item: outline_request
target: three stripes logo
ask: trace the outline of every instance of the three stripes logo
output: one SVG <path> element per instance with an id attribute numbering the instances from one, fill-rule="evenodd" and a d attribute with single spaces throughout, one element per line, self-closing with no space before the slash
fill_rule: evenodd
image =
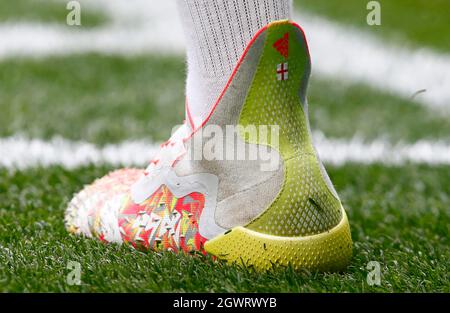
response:
<path id="1" fill-rule="evenodd" d="M 289 55 L 289 33 L 285 33 L 283 37 L 276 41 L 273 46 L 285 59 L 287 59 Z"/>

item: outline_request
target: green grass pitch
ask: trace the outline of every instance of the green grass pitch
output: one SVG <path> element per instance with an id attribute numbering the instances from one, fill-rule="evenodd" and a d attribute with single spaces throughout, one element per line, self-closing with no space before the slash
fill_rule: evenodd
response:
<path id="1" fill-rule="evenodd" d="M 401 167 L 347 165 L 339 168 L 330 168 L 330 174 L 340 192 L 351 222 L 354 245 L 354 257 L 348 269 L 341 273 L 321 273 L 295 272 L 290 269 L 281 269 L 262 274 L 217 262 L 201 255 L 189 256 L 170 253 L 138 252 L 127 246 L 106 245 L 97 241 L 68 235 L 63 226 L 63 209 L 72 194 L 84 184 L 107 172 L 111 168 L 101 167 L 87 167 L 72 171 L 56 167 L 13 173 L 0 169 L 0 291 L 24 291 L 57 292 L 61 291 L 142 292 L 300 292 L 357 292 L 361 291 L 385 292 L 396 291 L 427 292 L 434 291 L 449 292 L 448 275 L 449 246 L 448 229 L 450 198 L 449 169 L 444 167 L 434 167 L 406 165 Z M 369 261 L 378 261 L 382 269 L 381 286 L 369 286 L 366 281 L 367 271 L 366 266 Z M 80 286 L 71 286 L 66 283 L 66 277 L 70 272 L 66 267 L 69 261 L 80 262 L 82 271 Z"/>
<path id="2" fill-rule="evenodd" d="M 375 164 L 348 164 L 341 166 L 326 166 L 348 212 L 354 244 L 354 256 L 348 268 L 340 273 L 295 272 L 291 269 L 276 269 L 264 274 L 218 262 L 199 254 L 192 256 L 172 253 L 138 252 L 127 246 L 107 245 L 94 240 L 69 235 L 64 228 L 63 219 L 64 209 L 74 193 L 114 168 L 107 166 L 86 166 L 71 170 L 56 166 L 17 170 L 0 168 L 0 292 L 310 292 L 450 292 L 449 272 L 450 248 L 450 167 L 412 164 L 391 165 Z M 26 137 L 49 139 L 55 136 L 91 142 L 100 146 L 129 139 L 148 139 L 157 142 L 167 138 L 173 125 L 183 120 L 185 62 L 181 56 L 158 56 L 120 57 L 90 54 L 38 59 L 11 59 L 0 62 L 0 138 L 20 134 Z M 356 134 L 367 140 L 385 138 L 392 142 L 415 142 L 419 140 L 448 141 L 450 130 L 450 116 L 429 109 L 414 102 L 365 85 L 322 78 L 313 76 L 309 91 L 312 130 L 320 130 L 329 138 L 350 139 Z M 386 18 L 387 26 L 378 32 L 390 41 L 408 42 L 412 46 L 424 46 L 441 51 L 449 51 L 448 41 L 440 41 L 437 34 L 449 34 L 448 23 L 441 20 L 449 1 L 437 1 L 429 13 L 420 17 L 423 22 L 431 22 L 429 30 L 416 31 L 419 24 L 409 27 L 408 17 L 423 11 L 424 0 L 409 1 L 406 13 L 400 4 L 387 3 L 390 12 Z M 66 10 L 54 2 L 45 1 L 29 10 L 30 0 L 21 0 L 14 6 L 0 3 L 0 22 L 19 20 L 58 22 Z M 359 1 L 353 0 L 345 5 L 325 5 L 325 1 L 295 0 L 299 6 L 328 18 L 365 28 L 357 22 Z M 367 265 L 372 260 L 381 264 L 381 286 L 370 286 L 367 282 Z M 81 263 L 81 286 L 67 284 L 68 265 L 71 260 Z M 93 28 L 108 23 L 107 18 L 95 11 L 87 14 L 86 25 Z"/>

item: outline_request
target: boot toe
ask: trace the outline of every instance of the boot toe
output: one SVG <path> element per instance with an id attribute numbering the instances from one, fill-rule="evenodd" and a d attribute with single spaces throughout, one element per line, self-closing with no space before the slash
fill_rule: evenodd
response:
<path id="1" fill-rule="evenodd" d="M 96 236 L 109 241 L 120 241 L 120 234 L 116 234 L 117 222 L 117 214 L 123 202 L 124 198 L 128 196 L 131 187 L 143 174 L 144 171 L 140 169 L 121 169 L 112 172 L 99 179 L 95 180 L 92 184 L 86 186 L 72 198 L 65 212 L 65 226 L 68 231 L 75 234 L 82 234 L 89 237 Z M 109 215 L 102 219 L 104 225 L 99 225 L 100 215 Z M 109 225 L 105 225 L 105 221 L 109 221 Z M 111 238 L 102 238 L 105 236 Z"/>

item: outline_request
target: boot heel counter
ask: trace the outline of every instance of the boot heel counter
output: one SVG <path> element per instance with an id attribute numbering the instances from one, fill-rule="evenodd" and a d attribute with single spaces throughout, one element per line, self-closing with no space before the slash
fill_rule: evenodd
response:
<path id="1" fill-rule="evenodd" d="M 258 270 L 269 270 L 275 265 L 291 265 L 294 269 L 305 268 L 313 270 L 341 270 L 349 263 L 352 253 L 352 242 L 348 220 L 339 200 L 322 167 L 311 140 L 307 116 L 306 91 L 310 70 L 310 58 L 304 34 L 298 26 L 287 21 L 281 21 L 268 25 L 264 47 L 252 82 L 241 111 L 239 122 L 242 126 L 279 126 L 278 140 L 274 141 L 263 135 L 249 137 L 242 133 L 239 134 L 245 142 L 268 146 L 278 151 L 283 161 L 283 181 L 274 200 L 257 216 L 246 225 L 236 227 L 206 242 L 205 251 L 229 262 L 254 267 Z"/>

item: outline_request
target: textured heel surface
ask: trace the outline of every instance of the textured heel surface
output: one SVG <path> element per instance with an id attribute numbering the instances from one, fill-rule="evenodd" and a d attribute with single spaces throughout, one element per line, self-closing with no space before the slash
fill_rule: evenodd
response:
<path id="1" fill-rule="evenodd" d="M 205 250 L 211 254 L 230 263 L 249 267 L 253 267 L 257 270 L 264 271 L 271 269 L 274 265 L 291 266 L 296 270 L 301 269 L 324 271 L 336 271 L 344 269 L 350 261 L 352 254 L 352 243 L 349 224 L 344 209 L 343 212 L 343 217 L 340 223 L 329 231 L 315 235 L 304 237 L 285 237 L 269 235 L 253 231 L 243 227 L 238 227 L 205 243 Z"/>
<path id="2" fill-rule="evenodd" d="M 342 219 L 340 201 L 328 186 L 320 167 L 320 163 L 313 147 L 308 125 L 308 119 L 304 110 L 305 106 L 304 101 L 310 70 L 310 60 L 307 43 L 303 33 L 297 26 L 288 21 L 281 21 L 270 24 L 267 30 L 264 48 L 250 89 L 247 95 L 240 117 L 240 124 L 244 126 L 259 125 L 275 125 L 279 127 L 279 140 L 277 144 L 263 136 L 249 138 L 243 137 L 246 142 L 269 146 L 274 149 L 278 150 L 284 162 L 284 182 L 276 198 L 266 210 L 245 227 L 251 230 L 271 235 L 292 237 L 297 236 L 308 236 L 324 232 L 336 226 Z M 280 77 L 278 70 L 281 66 L 287 69 L 287 76 Z M 280 46 L 285 48 L 281 50 L 280 54 Z"/>

